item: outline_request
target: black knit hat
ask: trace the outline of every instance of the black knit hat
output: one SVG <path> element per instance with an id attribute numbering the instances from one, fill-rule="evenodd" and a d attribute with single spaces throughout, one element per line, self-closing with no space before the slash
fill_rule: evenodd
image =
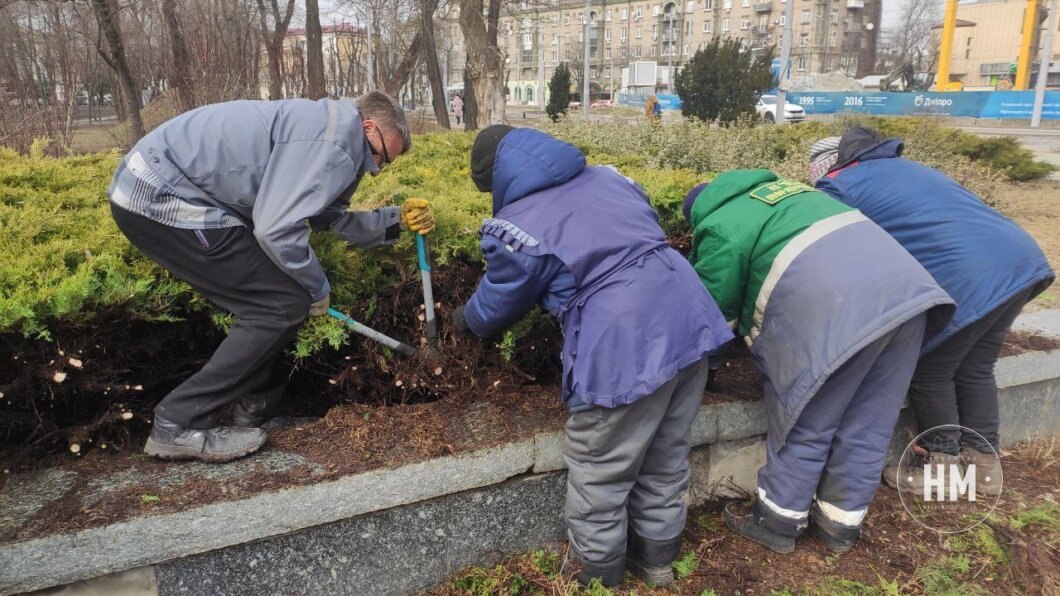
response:
<path id="1" fill-rule="evenodd" d="M 471 176 L 479 191 L 484 192 L 490 192 L 493 186 L 492 175 L 497 149 L 501 140 L 515 128 L 505 125 L 492 125 L 479 132 L 471 150 L 471 159 L 470 166 Z"/>

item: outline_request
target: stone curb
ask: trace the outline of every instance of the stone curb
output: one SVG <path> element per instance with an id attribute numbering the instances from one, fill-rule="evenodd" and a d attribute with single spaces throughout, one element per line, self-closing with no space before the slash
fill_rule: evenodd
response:
<path id="1" fill-rule="evenodd" d="M 247 499 L 212 504 L 177 513 L 145 517 L 98 528 L 10 544 L 0 548 L 0 594 L 9 594 L 52 586 L 256 540 L 398 506 L 497 483 L 530 470 L 534 462 L 534 441 L 525 441 L 463 455 L 444 457 L 388 470 L 378 470 L 323 483 L 262 494 Z"/>

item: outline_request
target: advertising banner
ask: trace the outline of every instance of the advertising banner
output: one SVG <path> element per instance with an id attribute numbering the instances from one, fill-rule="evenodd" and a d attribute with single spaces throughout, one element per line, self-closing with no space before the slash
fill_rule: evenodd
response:
<path id="1" fill-rule="evenodd" d="M 787 94 L 787 101 L 803 108 L 807 114 L 835 114 L 849 112 L 877 115 L 935 115 L 959 117 L 1005 119 L 1030 119 L 1034 100 L 1034 91 L 985 91 L 934 93 L 860 92 L 812 92 L 791 92 Z M 1060 91 L 1047 91 L 1044 99 L 1042 119 L 1060 119 Z M 643 108 L 646 100 L 646 95 L 618 94 L 619 105 Z M 665 110 L 676 110 L 681 108 L 680 98 L 676 95 L 658 94 L 661 106 Z"/>

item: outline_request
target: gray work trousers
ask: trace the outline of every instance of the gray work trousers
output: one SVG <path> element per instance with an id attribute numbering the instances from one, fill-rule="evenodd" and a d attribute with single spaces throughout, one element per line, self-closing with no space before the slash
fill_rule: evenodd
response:
<path id="1" fill-rule="evenodd" d="M 768 436 L 767 463 L 758 473 L 758 497 L 779 523 L 790 523 L 793 531 L 804 527 L 815 496 L 823 512 L 834 521 L 853 527 L 860 526 L 878 487 L 892 434 L 919 355 L 926 323 L 926 315 L 920 314 L 860 350 L 834 372 L 804 408 L 783 444 L 773 435 Z"/>
<path id="2" fill-rule="evenodd" d="M 648 540 L 667 541 L 682 535 L 687 515 L 685 493 L 689 479 L 688 457 L 692 423 L 700 405 L 709 370 L 708 359 L 704 359 L 684 369 L 654 392 L 631 404 L 614 408 L 596 407 L 572 414 L 567 422 L 564 456 L 569 469 L 565 514 L 571 548 L 580 560 L 601 564 L 611 563 L 624 556 L 627 544 L 627 529 Z"/>

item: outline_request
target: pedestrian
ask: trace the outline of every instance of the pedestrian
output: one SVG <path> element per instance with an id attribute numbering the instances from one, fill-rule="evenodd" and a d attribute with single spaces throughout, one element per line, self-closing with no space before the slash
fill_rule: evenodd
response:
<path id="1" fill-rule="evenodd" d="M 645 114 L 651 124 L 659 124 L 661 121 L 661 105 L 657 96 L 653 94 L 646 99 L 645 110 Z"/>
<path id="2" fill-rule="evenodd" d="M 461 125 L 461 120 L 463 116 L 464 106 L 464 102 L 461 96 L 458 94 L 453 97 L 453 110 L 457 125 Z"/>
<path id="3" fill-rule="evenodd" d="M 113 218 L 126 237 L 148 257 L 193 288 L 214 305 L 235 315 L 235 322 L 206 365 L 165 396 L 157 407 L 145 453 L 165 459 L 233 460 L 257 450 L 266 440 L 266 431 L 284 424 L 277 415 L 289 372 L 279 365 L 280 354 L 308 316 L 326 315 L 329 303 L 330 284 L 308 241 L 310 229 L 331 228 L 355 248 L 394 243 L 405 228 L 424 233 L 433 228 L 433 216 L 426 201 L 409 199 L 400 207 L 348 212 L 350 198 L 365 172 L 374 175 L 412 145 L 404 115 L 395 100 L 380 92 L 371 92 L 355 100 L 234 101 L 201 107 L 172 119 L 142 138 L 118 166 L 109 190 Z M 219 409 L 235 401 L 234 426 L 218 426 L 215 416 Z"/>
<path id="4" fill-rule="evenodd" d="M 1000 493 L 1002 474 L 997 456 L 1000 419 L 994 368 L 1003 342 L 1022 307 L 1050 285 L 1056 276 L 1034 239 L 967 189 L 939 171 L 903 157 L 904 143 L 899 139 L 887 139 L 868 127 L 853 127 L 842 136 L 819 140 L 811 150 L 811 172 L 818 188 L 869 217 L 905 247 L 956 301 L 957 310 L 949 325 L 926 341 L 911 383 L 909 397 L 925 449 L 927 463 L 964 466 L 975 464 L 976 490 L 992 497 Z M 893 487 L 923 493 L 923 473 L 911 474 L 900 465 L 887 468 L 884 480 Z"/>
<path id="5" fill-rule="evenodd" d="M 472 298 L 453 313 L 454 325 L 483 339 L 500 335 L 537 304 L 558 318 L 564 334 L 562 398 L 570 408 L 563 454 L 569 470 L 565 513 L 571 552 L 582 568 L 576 578 L 584 584 L 597 577 L 606 587 L 621 584 L 626 568 L 657 587 L 673 581 L 671 566 L 677 555 L 686 518 L 685 491 L 688 485 L 690 434 L 708 376 L 707 354 L 733 338 L 722 316 L 687 261 L 669 246 L 648 200 L 639 187 L 610 167 L 587 167 L 584 155 L 575 147 L 538 130 L 495 125 L 480 132 L 471 151 L 471 175 L 479 191 L 492 193 L 493 217 L 485 221 L 480 233 L 487 270 Z"/>
<path id="6" fill-rule="evenodd" d="M 829 549 L 844 553 L 854 545 L 878 485 L 892 434 L 926 329 L 934 329 L 952 313 L 951 300 L 920 265 L 886 233 L 859 212 L 802 183 L 781 179 L 769 170 L 734 170 L 719 175 L 713 182 L 695 187 L 687 196 L 683 211 L 692 228 L 691 262 L 738 336 L 743 336 L 762 375 L 768 435 L 766 463 L 758 472 L 756 498 L 749 514 L 740 513 L 732 503 L 724 512 L 725 523 L 734 531 L 778 553 L 793 553 L 797 539 L 809 526 Z"/>

